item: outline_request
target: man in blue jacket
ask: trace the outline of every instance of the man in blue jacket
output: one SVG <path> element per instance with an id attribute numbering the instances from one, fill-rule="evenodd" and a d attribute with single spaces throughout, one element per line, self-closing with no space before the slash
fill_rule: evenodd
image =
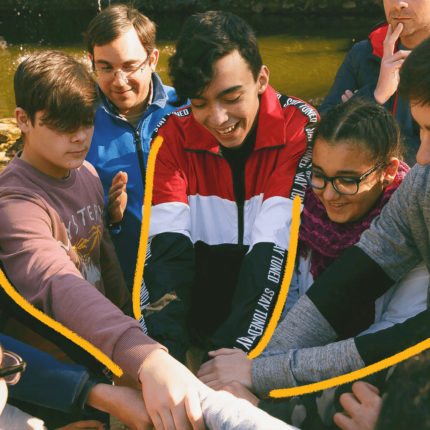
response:
<path id="1" fill-rule="evenodd" d="M 411 50 L 430 35 L 430 1 L 426 0 L 405 1 L 393 0 L 383 0 L 384 9 L 387 22 L 375 27 L 370 34 L 368 39 L 355 44 L 349 52 L 338 71 L 331 89 L 319 110 L 322 114 L 332 106 L 339 103 L 344 102 L 354 95 L 369 99 L 384 106 L 393 113 L 400 125 L 406 148 L 405 153 L 405 160 L 411 165 L 416 163 L 415 157 L 420 143 L 419 132 L 411 116 L 409 102 L 398 96 L 397 89 L 399 82 L 399 71 L 405 59 L 409 54 Z"/>
<path id="2" fill-rule="evenodd" d="M 87 157 L 97 170 L 103 185 L 112 239 L 128 286 L 132 288 L 140 234 L 146 165 L 150 147 L 150 139 L 152 132 L 163 116 L 176 109 L 171 103 L 176 100 L 176 94 L 173 88 L 164 85 L 155 71 L 159 55 L 155 46 L 156 28 L 153 22 L 137 10 L 125 5 L 115 5 L 100 12 L 90 23 L 85 37 L 90 58 L 95 71 L 102 102 L 96 114 L 93 139 Z"/>

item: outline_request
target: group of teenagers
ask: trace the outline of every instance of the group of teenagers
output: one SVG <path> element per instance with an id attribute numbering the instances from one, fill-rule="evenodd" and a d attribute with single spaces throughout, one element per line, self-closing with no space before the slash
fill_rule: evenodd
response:
<path id="1" fill-rule="evenodd" d="M 213 11 L 194 14 L 186 20 L 168 65 L 173 88 L 163 84 L 155 71 L 159 54 L 155 44 L 155 23 L 137 10 L 125 5 L 113 5 L 101 11 L 89 24 L 85 37 L 93 71 L 63 52 L 50 50 L 28 55 L 17 68 L 14 78 L 17 123 L 22 132 L 23 147 L 0 176 L 0 259 L 5 276 L 22 298 L 91 344 L 120 367 L 124 376 L 115 378 L 92 355 L 22 309 L 5 289 L 1 292 L 0 379 L 0 429 L 50 429 L 105 428 L 113 414 L 131 429 L 379 429 L 430 428 L 428 372 L 430 357 L 425 352 L 352 384 L 276 401 L 269 396 L 271 390 L 301 386 L 349 373 L 394 355 L 430 337 L 428 301 L 430 250 L 430 73 L 430 0 L 383 0 L 387 21 L 374 29 L 368 39 L 354 45 L 336 75 L 335 82 L 319 111 L 296 97 L 278 94 L 269 84 L 269 71 L 262 61 L 255 34 L 244 20 L 229 12 Z M 138 321 L 132 315 L 132 297 L 141 229 L 144 193 L 152 192 L 151 218 L 139 305 L 143 316 Z M 285 304 L 280 299 L 292 239 L 293 200 L 298 196 L 302 201 L 296 258 Z M 252 360 L 247 355 L 259 345 L 277 307 L 283 309 L 275 331 L 262 353 Z M 149 153 L 153 141 L 162 142 L 155 159 L 153 178 L 147 175 Z"/>

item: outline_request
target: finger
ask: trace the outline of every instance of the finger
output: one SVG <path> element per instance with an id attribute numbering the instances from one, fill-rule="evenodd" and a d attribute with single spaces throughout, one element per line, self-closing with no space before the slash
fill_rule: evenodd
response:
<path id="1" fill-rule="evenodd" d="M 240 353 L 240 350 L 228 348 L 223 348 L 213 351 L 209 351 L 208 354 L 209 356 L 214 357 L 221 355 L 229 355 L 233 354 Z"/>
<path id="2" fill-rule="evenodd" d="M 192 390 L 185 399 L 185 405 L 186 413 L 192 426 L 193 430 L 204 430 L 205 426 L 203 416 L 200 399 L 197 391 Z"/>
<path id="3" fill-rule="evenodd" d="M 111 201 L 116 200 L 122 193 L 123 192 L 119 189 L 120 190 L 116 190 L 108 195 L 108 200 Z"/>
<path id="4" fill-rule="evenodd" d="M 121 179 L 124 184 L 127 184 L 128 180 L 128 176 L 127 172 L 122 172 L 122 171 L 118 173 L 121 173 Z"/>
<path id="5" fill-rule="evenodd" d="M 150 414 L 149 412 L 148 412 L 153 425 L 155 430 L 164 430 L 164 426 L 161 418 L 159 414 L 157 413 Z"/>
<path id="6" fill-rule="evenodd" d="M 217 378 L 216 374 L 212 373 L 207 373 L 209 374 L 204 374 L 200 376 L 198 374 L 197 376 L 200 380 L 201 381 L 206 384 L 211 381 L 213 381 L 217 379 Z"/>
<path id="7" fill-rule="evenodd" d="M 110 190 L 109 188 L 108 196 L 110 197 L 115 193 L 121 193 L 122 191 L 122 189 L 121 189 L 123 185 L 122 183 L 118 183 L 118 184 L 111 186 Z"/>
<path id="8" fill-rule="evenodd" d="M 400 34 L 403 29 L 403 24 L 399 23 L 394 31 L 392 29 L 391 23 L 388 28 L 386 37 L 384 41 L 384 51 L 383 56 L 389 55 L 393 55 L 396 42 L 398 39 Z"/>
<path id="9" fill-rule="evenodd" d="M 215 363 L 213 359 L 212 359 L 201 365 L 199 371 L 197 372 L 197 376 L 207 374 L 208 372 L 212 372 L 215 366 Z"/>
<path id="10" fill-rule="evenodd" d="M 170 415 L 169 425 L 172 426 L 172 430 L 177 429 L 181 429 L 192 430 L 191 424 L 186 413 L 185 406 L 182 401 L 180 404 L 174 407 L 169 411 Z M 170 430 L 170 429 L 163 420 L 164 425 L 165 423 L 166 430 Z M 168 417 L 166 413 L 166 418 Z"/>
<path id="11" fill-rule="evenodd" d="M 406 59 L 412 51 L 408 50 L 400 50 L 395 53 L 390 60 L 390 62 L 394 62 L 401 59 Z"/>
<path id="12" fill-rule="evenodd" d="M 350 416 L 354 417 L 356 414 L 361 405 L 360 404 L 355 396 L 351 393 L 343 393 L 340 397 L 339 399 L 340 403 L 345 410 Z"/>
<path id="13" fill-rule="evenodd" d="M 360 403 L 365 404 L 373 404 L 378 403 L 380 398 L 378 394 L 379 394 L 378 388 L 372 385 L 362 381 L 359 381 L 353 384 L 352 389 L 353 393 Z"/>
<path id="14" fill-rule="evenodd" d="M 354 424 L 350 417 L 349 417 L 344 413 L 339 412 L 334 415 L 333 420 L 334 422 L 340 429 L 345 430 L 352 430 L 354 429 L 353 424 Z"/>
<path id="15" fill-rule="evenodd" d="M 219 391 L 217 390 L 222 390 L 223 387 L 228 383 L 227 381 L 213 380 L 206 383 L 206 385 L 214 390 Z"/>
<path id="16" fill-rule="evenodd" d="M 112 180 L 112 185 L 116 183 L 120 180 L 121 180 L 123 171 L 118 171 L 115 175 Z"/>

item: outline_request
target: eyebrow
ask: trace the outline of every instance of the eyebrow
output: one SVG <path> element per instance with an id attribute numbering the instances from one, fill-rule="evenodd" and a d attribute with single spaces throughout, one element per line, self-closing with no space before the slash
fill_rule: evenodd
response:
<path id="1" fill-rule="evenodd" d="M 224 90 L 217 94 L 216 98 L 220 98 L 226 95 L 234 92 L 242 88 L 244 86 L 240 85 L 235 85 L 237 86 L 230 87 Z M 204 99 L 206 98 L 201 95 L 197 95 L 189 98 L 194 99 L 195 99 L 206 100 Z"/>
<path id="2" fill-rule="evenodd" d="M 101 60 L 97 60 L 93 63 L 98 64 L 100 64 L 112 66 L 113 65 L 109 62 L 105 60 L 99 59 Z M 134 63 L 137 63 L 141 60 L 133 59 L 129 59 L 131 60 L 124 61 L 122 64 L 122 65 Z"/>
<path id="3" fill-rule="evenodd" d="M 360 175 L 360 172 L 359 172 L 352 170 L 340 170 L 342 171 L 337 171 L 335 176 L 352 175 Z M 312 163 L 312 168 L 316 168 L 324 172 L 324 170 L 319 166 L 314 163 Z"/>

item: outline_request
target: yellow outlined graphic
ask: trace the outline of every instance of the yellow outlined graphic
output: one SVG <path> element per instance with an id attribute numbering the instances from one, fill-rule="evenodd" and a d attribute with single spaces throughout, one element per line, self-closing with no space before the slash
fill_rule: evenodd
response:
<path id="1" fill-rule="evenodd" d="M 264 349 L 267 345 L 274 332 L 282 312 L 288 293 L 294 268 L 298 242 L 298 236 L 300 221 L 300 216 L 301 200 L 298 195 L 294 198 L 292 212 L 292 219 L 289 245 L 285 270 L 281 285 L 280 291 L 270 320 L 260 340 L 254 349 L 248 353 L 248 358 L 252 359 L 257 357 Z"/>
<path id="2" fill-rule="evenodd" d="M 106 366 L 118 377 L 122 376 L 123 372 L 121 368 L 116 364 L 105 354 L 86 340 L 50 317 L 32 305 L 19 294 L 9 282 L 2 270 L 0 270 L 0 284 L 7 294 L 22 308 L 37 319 L 58 332 L 75 343 L 80 346 L 93 356 L 99 361 Z"/>
<path id="3" fill-rule="evenodd" d="M 142 220 L 137 259 L 133 288 L 132 300 L 133 304 L 133 313 L 136 319 L 140 321 L 141 315 L 140 302 L 141 286 L 143 277 L 144 265 L 146 257 L 147 245 L 148 238 L 152 199 L 153 186 L 153 182 L 156 158 L 159 150 L 163 142 L 163 138 L 161 136 L 157 136 L 151 146 L 149 155 L 147 165 L 144 195 L 144 202 Z"/>
<path id="4" fill-rule="evenodd" d="M 271 390 L 270 395 L 271 397 L 278 398 L 301 395 L 330 388 L 360 379 L 371 374 L 384 369 L 407 359 L 422 352 L 430 347 L 430 337 L 412 347 L 408 348 L 397 354 L 361 369 L 336 377 L 316 383 L 285 389 Z"/>

